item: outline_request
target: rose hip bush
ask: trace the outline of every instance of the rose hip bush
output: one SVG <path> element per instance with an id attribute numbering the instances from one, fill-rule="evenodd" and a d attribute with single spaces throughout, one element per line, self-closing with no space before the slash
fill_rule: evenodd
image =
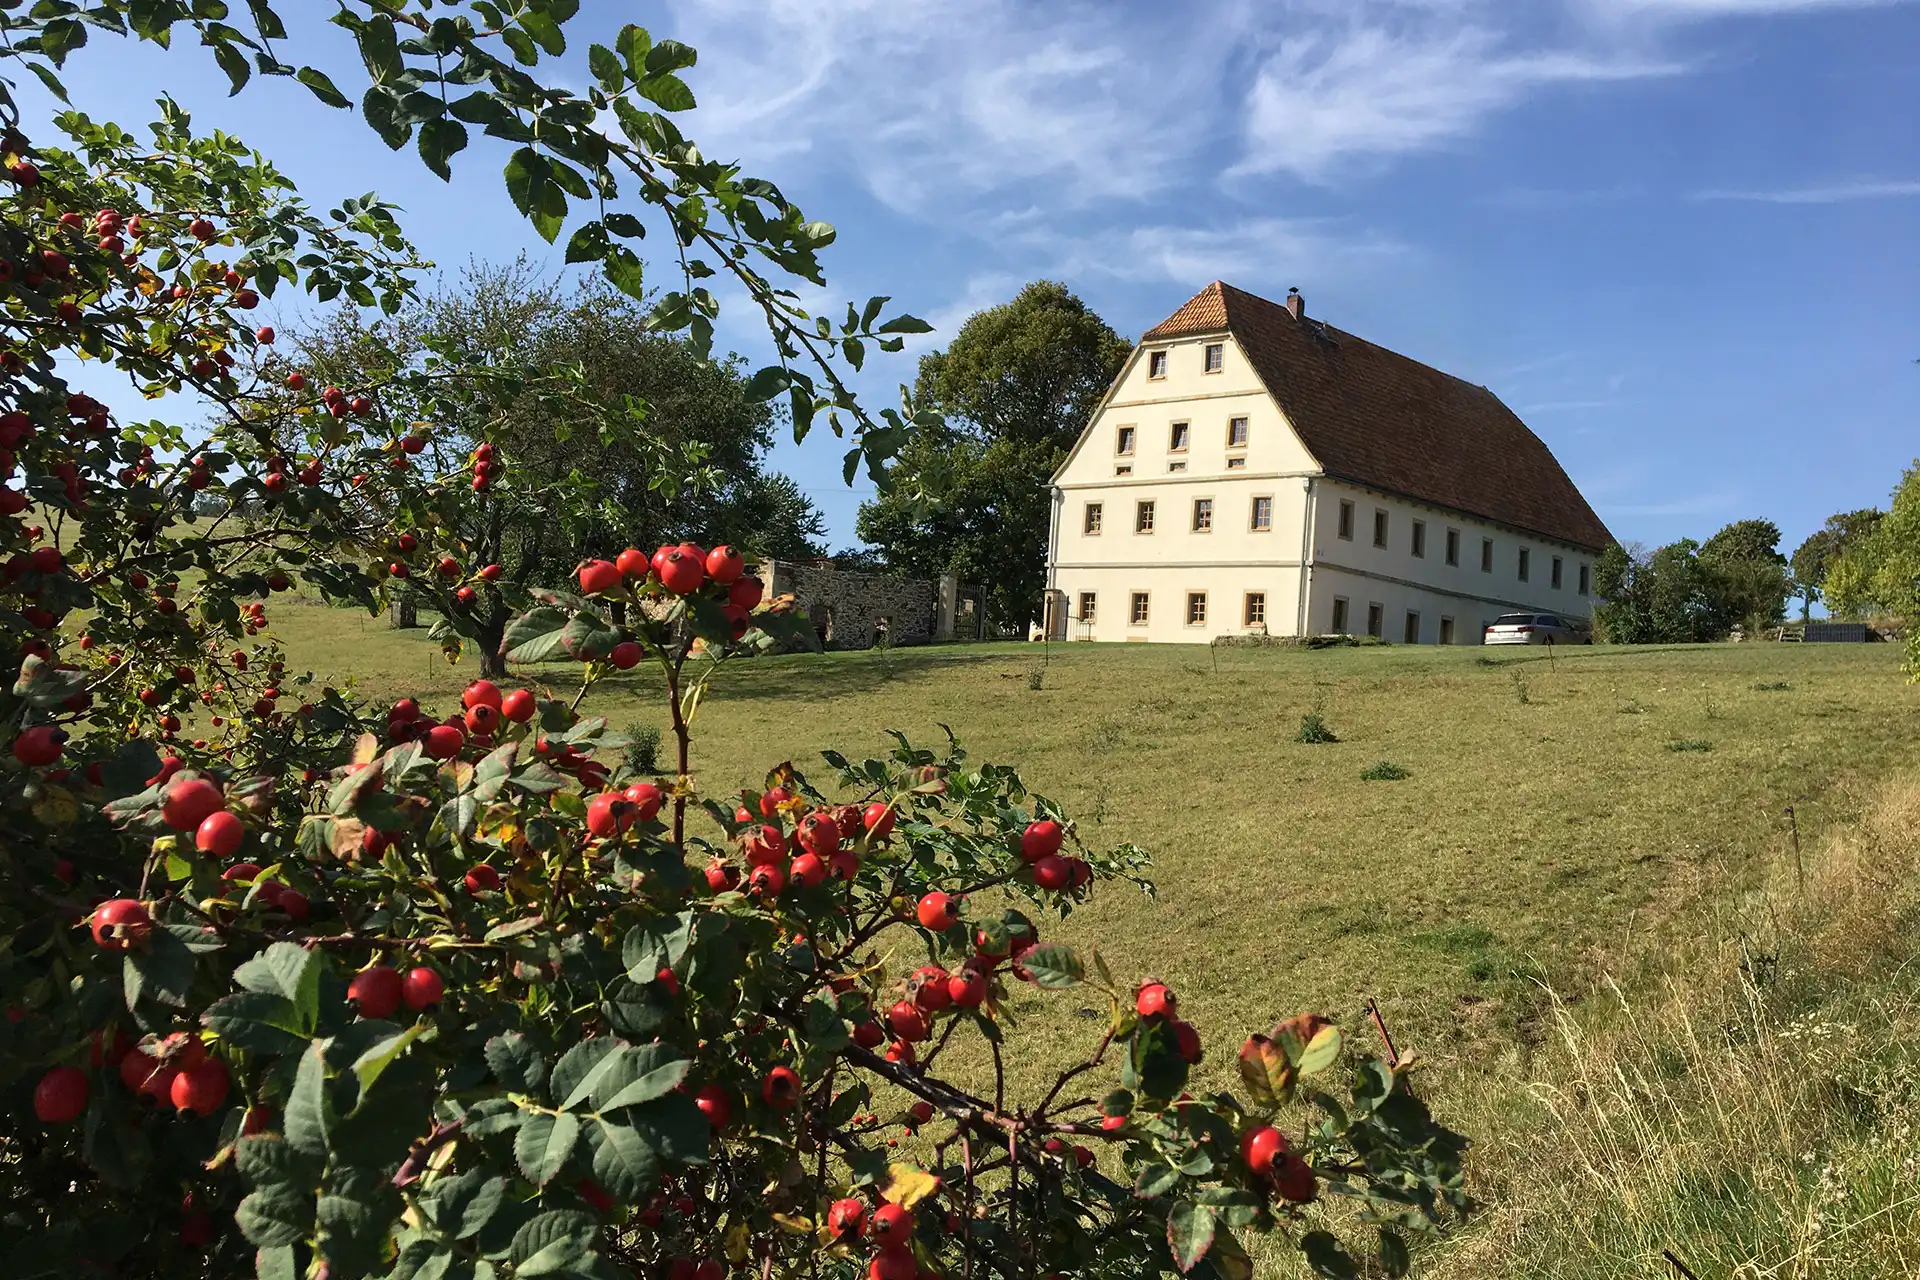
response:
<path id="1" fill-rule="evenodd" d="M 563 588 L 512 595 L 456 536 L 475 507 L 514 493 L 513 461 L 488 440 L 493 404 L 583 393 L 562 371 L 440 365 L 396 372 L 406 386 L 320 387 L 275 351 L 256 309 L 280 289 L 392 308 L 419 265 L 386 204 L 368 197 L 316 215 L 264 160 L 224 135 L 200 138 L 170 103 L 147 141 L 74 112 L 53 121 L 61 146 L 28 139 L 5 97 L 0 208 L 0 1062 L 0 1250 L 8 1277 L 660 1277 L 1250 1276 L 1249 1235 L 1281 1236 L 1321 1275 L 1406 1271 L 1408 1240 L 1463 1213 L 1462 1139 L 1433 1120 L 1410 1077 L 1303 1013 L 1239 1046 L 1237 1093 L 1195 1070 L 1208 1050 L 1169 987 L 1054 940 L 1074 906 L 1148 870 L 1140 849 L 1095 850 L 1011 769 L 911 743 L 864 762 L 825 752 L 823 774 L 776 764 L 757 792 L 703 794 L 690 753 L 704 695 L 720 665 L 810 634 L 789 599 L 768 599 L 736 548 L 609 549 Z M 610 195 L 617 160 L 690 249 L 714 251 L 765 306 L 780 357 L 760 389 L 859 423 L 852 462 L 881 455 L 915 415 L 868 423 L 832 369 L 879 339 L 877 300 L 828 340 L 743 262 L 754 253 L 810 280 L 822 231 L 765 185 L 698 158 L 661 113 L 690 105 L 691 52 L 630 27 L 588 59 L 599 87 L 585 100 L 530 84 L 516 67 L 561 50 L 572 3 L 344 5 L 373 82 L 361 109 L 388 139 L 417 125 L 427 163 L 445 168 L 457 118 L 519 143 L 508 187 L 544 235 L 558 234 L 576 162 Z M 401 581 L 438 608 L 450 652 L 472 644 L 464 610 L 502 598 L 517 611 L 498 654 L 543 678 L 471 683 L 457 703 L 370 706 L 316 674 L 288 670 L 270 632 L 288 589 L 378 609 Z M 253 36 L 227 24 L 224 4 L 43 4 L 0 8 L 16 60 L 46 76 L 93 31 L 197 34 L 231 76 L 289 74 L 271 7 L 252 4 Z M 1038 1053 L 1007 1012 L 1019 984 L 1102 993 L 1110 1012 L 1037 1096 L 1014 1096 L 1006 1067 Z M 635 776 L 591 698 L 598 681 L 646 663 L 660 672 L 676 754 L 663 776 Z M 628 272 L 627 225 L 605 213 L 577 255 Z M 692 268 L 659 323 L 696 330 L 712 318 Z M 194 393 L 196 427 L 130 415 L 177 393 Z M 590 107 L 620 116 L 626 152 L 593 151 Z M 444 412 L 444 421 L 394 420 L 388 401 Z M 340 93 L 321 71 L 300 70 L 324 101 Z M 482 83 L 450 108 L 416 100 Z"/>

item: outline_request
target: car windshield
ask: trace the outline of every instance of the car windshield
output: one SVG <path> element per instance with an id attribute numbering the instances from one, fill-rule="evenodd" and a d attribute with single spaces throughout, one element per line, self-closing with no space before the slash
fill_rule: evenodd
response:
<path id="1" fill-rule="evenodd" d="M 1493 625 L 1497 626 L 1520 625 L 1532 625 L 1535 621 L 1534 615 L 1518 614 L 1511 614 L 1498 617 Z"/>

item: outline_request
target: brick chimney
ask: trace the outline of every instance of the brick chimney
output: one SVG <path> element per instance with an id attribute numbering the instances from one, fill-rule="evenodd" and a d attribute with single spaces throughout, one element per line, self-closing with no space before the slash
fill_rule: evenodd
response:
<path id="1" fill-rule="evenodd" d="M 1297 286 L 1289 289 L 1285 302 L 1286 309 L 1294 319 L 1299 320 L 1304 317 L 1304 299 Z"/>

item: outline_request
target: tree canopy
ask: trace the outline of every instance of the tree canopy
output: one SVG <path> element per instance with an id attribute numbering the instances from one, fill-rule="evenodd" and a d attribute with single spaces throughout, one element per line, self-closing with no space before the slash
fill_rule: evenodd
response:
<path id="1" fill-rule="evenodd" d="M 1049 480 L 1085 426 L 1132 347 L 1062 283 L 1037 280 L 1007 303 L 975 313 L 963 325 L 948 348 L 922 357 L 914 398 L 946 415 L 945 428 L 924 431 L 894 462 L 891 489 L 861 508 L 857 527 L 860 537 L 877 548 L 891 567 L 925 576 L 948 572 L 987 585 L 992 615 L 1008 622 L 1024 622 L 1039 615 L 1052 510 Z"/>

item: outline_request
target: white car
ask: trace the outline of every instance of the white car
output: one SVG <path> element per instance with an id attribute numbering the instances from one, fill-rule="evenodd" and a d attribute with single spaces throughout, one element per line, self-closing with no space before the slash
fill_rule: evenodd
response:
<path id="1" fill-rule="evenodd" d="M 1513 613 L 1500 616 L 1484 629 L 1483 642 L 1487 645 L 1563 645 L 1592 643 L 1591 625 L 1587 621 L 1549 614 Z"/>

